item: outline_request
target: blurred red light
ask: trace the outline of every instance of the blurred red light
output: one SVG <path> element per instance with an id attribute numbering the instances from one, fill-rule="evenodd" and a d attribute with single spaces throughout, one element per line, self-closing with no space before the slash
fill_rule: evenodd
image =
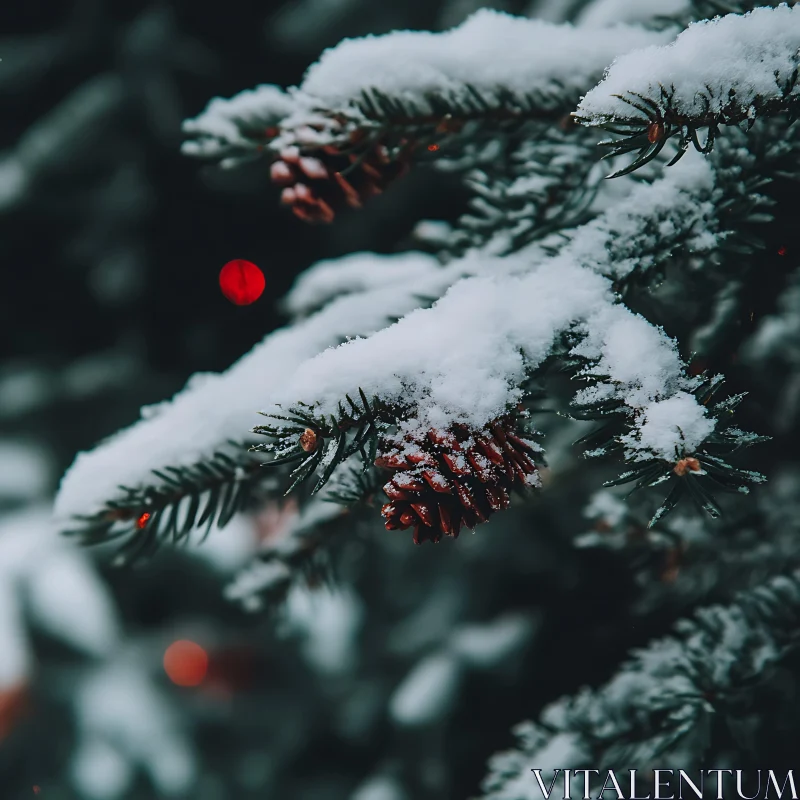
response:
<path id="1" fill-rule="evenodd" d="M 265 277 L 260 268 L 251 262 L 241 259 L 236 259 L 225 264 L 219 274 L 219 280 L 221 291 L 226 298 L 236 305 L 248 305 L 256 301 L 263 293 L 265 286 Z"/>
<path id="2" fill-rule="evenodd" d="M 203 681 L 207 673 L 209 660 L 206 652 L 199 644 L 186 640 L 180 640 L 171 644 L 164 653 L 164 668 L 167 675 L 173 683 L 179 686 L 197 686 Z"/>

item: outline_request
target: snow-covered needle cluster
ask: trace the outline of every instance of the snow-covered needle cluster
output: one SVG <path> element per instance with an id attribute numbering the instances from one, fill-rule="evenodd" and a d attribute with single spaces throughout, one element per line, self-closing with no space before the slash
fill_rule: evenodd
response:
<path id="1" fill-rule="evenodd" d="M 222 375 L 196 375 L 175 399 L 144 410 L 141 421 L 80 456 L 63 480 L 56 511 L 87 539 L 177 540 L 285 492 L 293 491 L 306 521 L 235 581 L 229 596 L 255 609 L 259 592 L 277 600 L 322 549 L 341 513 L 319 514 L 316 495 L 355 508 L 382 495 L 384 524 L 389 530 L 413 528 L 417 543 L 455 536 L 514 504 L 547 503 L 551 487 L 571 478 L 562 440 L 581 437 L 594 489 L 628 483 L 643 491 L 641 529 L 657 527 L 684 498 L 714 518 L 751 500 L 742 496 L 765 478 L 736 453 L 767 439 L 740 427 L 737 409 L 750 387 L 736 370 L 739 348 L 757 316 L 775 310 L 785 282 L 776 266 L 767 278 L 759 260 L 787 254 L 781 198 L 796 190 L 797 135 L 791 124 L 797 98 L 800 10 L 782 3 L 703 21 L 704 2 L 643 3 L 629 21 L 621 20 L 623 3 L 587 2 L 576 23 L 552 23 L 483 9 L 444 33 L 406 31 L 345 41 L 322 54 L 297 88 L 263 86 L 211 104 L 186 126 L 185 152 L 231 167 L 266 160 L 283 201 L 300 219 L 333 224 L 422 162 L 464 175 L 479 196 L 459 223 L 438 226 L 438 252 L 357 253 L 311 266 L 283 302 L 290 319 Z M 625 761 L 649 767 L 654 752 L 692 753 L 705 734 L 711 693 L 736 691 L 745 674 L 704 672 L 709 652 L 744 665 L 779 661 L 785 637 L 774 597 L 786 595 L 796 612 L 798 592 L 794 576 L 725 608 L 706 610 L 697 624 L 640 652 L 607 687 L 551 707 L 522 750 L 495 762 L 487 798 L 528 799 L 526 768 Z M 610 129 L 613 180 L 603 181 L 596 127 Z M 731 394 L 720 391 L 727 371 L 735 372 Z M 670 727 L 655 733 L 659 713 L 669 714 Z M 634 721 L 642 741 L 625 747 Z M 745 631 L 740 641 L 727 636 L 732 625 Z M 266 454 L 259 467 L 247 448 Z"/>

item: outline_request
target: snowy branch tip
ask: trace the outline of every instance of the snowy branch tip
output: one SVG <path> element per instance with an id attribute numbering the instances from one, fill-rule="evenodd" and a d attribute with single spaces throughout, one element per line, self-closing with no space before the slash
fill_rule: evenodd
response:
<path id="1" fill-rule="evenodd" d="M 676 123 L 700 121 L 707 125 L 714 119 L 723 124 L 741 122 L 786 106 L 798 97 L 797 76 L 800 41 L 800 8 L 783 5 L 776 8 L 759 8 L 743 15 L 733 14 L 690 25 L 669 45 L 647 47 L 619 57 L 611 66 L 602 82 L 583 98 L 575 114 L 580 121 L 592 125 L 601 125 L 612 121 L 633 120 L 646 123 L 649 117 Z"/>

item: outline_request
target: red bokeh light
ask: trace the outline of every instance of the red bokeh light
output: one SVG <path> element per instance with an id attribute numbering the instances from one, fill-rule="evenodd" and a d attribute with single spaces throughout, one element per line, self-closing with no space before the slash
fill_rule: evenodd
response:
<path id="1" fill-rule="evenodd" d="M 431 144 L 427 147 L 429 151 L 434 152 L 439 150 L 439 145 L 437 144 Z"/>
<path id="2" fill-rule="evenodd" d="M 167 675 L 173 683 L 179 686 L 197 686 L 205 679 L 208 669 L 208 656 L 206 652 L 199 644 L 186 640 L 179 640 L 171 644 L 164 653 L 164 668 Z"/>
<path id="3" fill-rule="evenodd" d="M 137 529 L 143 529 L 146 525 L 151 515 L 149 512 L 144 512 L 137 520 Z"/>
<path id="4" fill-rule="evenodd" d="M 219 282 L 222 293 L 228 300 L 237 305 L 248 305 L 259 299 L 265 288 L 265 278 L 263 273 L 254 263 L 241 259 L 235 259 L 225 264 L 219 273 Z"/>
<path id="5" fill-rule="evenodd" d="M 785 246 L 781 246 L 778 250 L 778 254 L 782 256 L 785 256 L 787 252 L 787 247 Z"/>

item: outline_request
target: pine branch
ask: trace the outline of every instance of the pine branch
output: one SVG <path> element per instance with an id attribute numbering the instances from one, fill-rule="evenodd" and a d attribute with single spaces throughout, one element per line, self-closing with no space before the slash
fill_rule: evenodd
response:
<path id="1" fill-rule="evenodd" d="M 291 409 L 287 415 L 266 414 L 275 423 L 254 427 L 253 432 L 268 437 L 268 443 L 254 446 L 252 450 L 268 453 L 274 457 L 263 466 L 272 467 L 301 462 L 290 474 L 291 482 L 286 495 L 318 471 L 318 480 L 311 493 L 315 494 L 326 485 L 336 468 L 354 454 L 359 453 L 366 468 L 374 462 L 379 436 L 402 415 L 403 409 L 397 404 L 387 405 L 374 396 L 371 402 L 360 388 L 357 401 L 345 395 L 346 405 L 340 402 L 336 414 L 326 415 L 315 414 L 312 406 L 301 404 Z"/>
<path id="2" fill-rule="evenodd" d="M 385 481 L 385 475 L 379 470 L 369 463 L 365 463 L 360 466 L 352 466 L 348 469 L 335 473 L 323 500 L 345 506 L 354 506 L 359 504 L 372 505 L 382 486 Z"/>
<path id="3" fill-rule="evenodd" d="M 494 279 L 470 278 L 459 283 L 431 309 L 419 310 L 371 338 L 350 342 L 315 358 L 310 374 L 299 368 L 294 380 L 277 389 L 271 402 L 296 408 L 290 418 L 261 430 L 273 439 L 267 448 L 277 459 L 303 460 L 293 474 L 297 483 L 320 471 L 319 489 L 335 465 L 358 448 L 346 436 L 355 428 L 360 441 L 370 418 L 349 399 L 364 385 L 372 386 L 391 413 L 383 420 L 390 424 L 400 418 L 421 431 L 484 430 L 522 399 L 520 387 L 554 352 L 559 336 L 573 329 L 580 337 L 572 352 L 575 371 L 591 385 L 577 394 L 572 414 L 586 419 L 613 418 L 622 428 L 594 437 L 594 455 L 622 452 L 630 468 L 619 480 L 635 483 L 637 488 L 674 481 L 661 514 L 672 508 L 683 493 L 711 514 L 719 513 L 711 490 L 745 491 L 748 485 L 764 479 L 755 472 L 735 469 L 725 460 L 728 452 L 762 440 L 728 425 L 729 414 L 738 400 L 709 406 L 710 394 L 701 379 L 688 376 L 672 339 L 620 305 L 609 289 L 619 287 L 632 275 L 646 276 L 668 260 L 680 242 L 694 255 L 715 250 L 717 239 L 706 234 L 717 224 L 713 204 L 714 173 L 707 161 L 688 161 L 653 184 L 640 185 L 595 220 L 571 232 L 562 248 L 550 259 L 535 251 L 539 263 L 531 268 L 528 254 L 499 261 Z M 402 503 L 386 513 L 406 516 L 401 526 L 417 518 L 403 505 L 408 494 L 428 490 L 411 475 L 408 488 L 395 487 Z M 424 502 L 424 527 L 436 531 L 434 510 L 442 503 Z M 302 439 L 308 429 L 312 447 L 305 449 Z M 528 271 L 518 276 L 513 271 L 524 264 Z M 469 327 L 464 327 L 464 309 L 469 309 Z M 505 501 L 499 496 L 491 501 L 499 508 Z M 319 439 L 328 440 L 324 450 L 317 445 Z M 450 333 L 459 337 L 455 348 Z"/>
<path id="4" fill-rule="evenodd" d="M 223 167 L 229 167 L 257 158 L 263 154 L 269 142 L 279 134 L 279 123 L 292 112 L 294 105 L 292 98 L 279 87 L 271 85 L 263 85 L 254 89 L 244 91 L 228 99 L 214 98 L 200 115 L 183 123 L 183 132 L 189 137 L 182 147 L 182 151 L 187 155 L 220 162 Z"/>
<path id="5" fill-rule="evenodd" d="M 673 290 L 693 299 L 684 309 L 695 308 L 694 317 L 687 316 L 679 323 L 682 328 L 690 327 L 694 329 L 686 344 L 699 359 L 720 358 L 726 361 L 751 329 L 754 313 L 759 316 L 774 306 L 774 295 L 782 285 L 785 245 L 792 240 L 791 224 L 781 206 L 786 195 L 800 179 L 797 167 L 800 143 L 791 123 L 784 117 L 765 122 L 747 134 L 735 128 L 719 141 L 709 159 L 715 171 L 715 187 L 710 199 L 717 219 L 716 248 L 699 260 L 690 257 L 677 276 L 680 286 L 663 293 L 665 304 Z"/>
<path id="6" fill-rule="evenodd" d="M 601 83 L 584 97 L 573 116 L 584 125 L 602 128 L 622 137 L 600 143 L 610 149 L 606 158 L 636 151 L 636 159 L 608 177 L 616 177 L 632 172 L 655 158 L 672 138 L 676 139 L 678 148 L 669 165 L 676 163 L 692 145 L 700 153 L 710 153 L 722 126 L 740 125 L 749 130 L 757 120 L 780 114 L 795 118 L 799 109 L 798 76 L 800 72 L 800 13 L 788 7 L 758 9 L 743 16 L 732 14 L 721 19 L 694 25 L 682 33 L 671 46 L 632 53 L 617 60 Z M 729 52 L 742 53 L 738 64 L 730 64 Z M 747 53 L 760 53 L 759 60 L 752 60 Z M 705 141 L 701 142 L 698 132 L 706 130 Z M 671 75 L 670 82 L 662 80 L 660 75 Z"/>
<path id="7" fill-rule="evenodd" d="M 648 524 L 651 528 L 676 507 L 684 497 L 690 498 L 697 508 L 715 518 L 722 513 L 715 496 L 718 492 L 749 493 L 750 486 L 762 483 L 767 479 L 759 472 L 733 467 L 727 457 L 744 448 L 766 441 L 770 438 L 745 432 L 733 426 L 733 414 L 745 395 L 735 395 L 711 404 L 711 400 L 723 385 L 723 377 L 703 375 L 691 393 L 698 406 L 707 408 L 712 431 L 695 447 L 683 448 L 680 437 L 675 445 L 674 458 L 644 457 L 633 460 L 631 467 L 603 485 L 610 487 L 634 483 L 631 494 L 640 490 L 666 484 L 668 493 Z M 571 408 L 571 415 L 578 419 L 603 421 L 603 425 L 583 437 L 578 443 L 587 448 L 587 457 L 607 457 L 614 454 L 630 454 L 627 449 L 636 438 L 635 428 L 643 424 L 636 409 L 627 404 L 620 392 L 606 400 L 608 392 L 599 392 L 604 399 L 587 403 L 575 402 Z M 580 374 L 596 386 L 607 381 L 606 377 L 593 374 L 598 365 L 582 367 Z"/>
<path id="8" fill-rule="evenodd" d="M 310 222 L 330 222 L 343 207 L 357 208 L 408 169 L 411 161 L 455 154 L 478 141 L 507 135 L 529 122 L 555 124 L 562 120 L 615 56 L 636 47 L 665 41 L 665 35 L 633 26 L 617 26 L 598 41 L 585 31 L 485 10 L 473 15 L 461 26 L 445 33 L 406 32 L 346 41 L 326 53 L 309 70 L 301 86 L 285 95 L 268 86 L 226 101 L 215 100 L 201 117 L 186 123 L 185 130 L 199 140 L 184 147 L 188 154 L 223 158 L 227 166 L 261 153 L 273 160 L 271 172 L 274 182 L 283 187 L 282 200 L 299 217 Z M 493 63 L 491 73 L 478 67 L 475 42 L 485 51 L 482 63 Z M 408 72 L 408 59 L 428 67 Z"/>
<path id="9" fill-rule="evenodd" d="M 206 537 L 214 524 L 222 529 L 235 514 L 248 506 L 263 476 L 258 463 L 242 446 L 232 443 L 229 452 L 218 451 L 209 459 L 192 465 L 152 470 L 155 481 L 134 487 L 120 486 L 120 497 L 107 501 L 102 509 L 93 514 L 73 517 L 78 525 L 65 533 L 79 538 L 82 544 L 93 545 L 115 542 L 119 545 L 118 563 L 128 563 L 138 558 L 152 554 L 159 546 L 167 542 L 175 544 L 185 541 L 193 531 L 205 525 Z"/>
<path id="10" fill-rule="evenodd" d="M 576 227 L 588 221 L 593 216 L 590 208 L 597 195 L 599 180 L 591 150 L 594 144 L 585 132 L 570 124 L 564 127 L 551 125 L 530 131 L 526 128 L 524 134 L 504 159 L 495 159 L 468 174 L 465 183 L 476 195 L 470 202 L 470 212 L 460 218 L 448 254 L 459 255 L 472 248 L 482 248 L 495 255 L 506 255 L 562 229 Z"/>
<path id="11" fill-rule="evenodd" d="M 690 619 L 676 624 L 675 634 L 635 653 L 608 684 L 596 690 L 586 689 L 545 709 L 538 723 L 525 723 L 517 728 L 521 749 L 493 756 L 484 786 L 484 800 L 518 800 L 528 781 L 535 786 L 531 768 L 541 768 L 543 775 L 556 768 L 649 769 L 671 766 L 687 770 L 699 765 L 714 745 L 711 721 L 724 722 L 735 736 L 757 704 L 757 691 L 768 685 L 778 665 L 796 650 L 800 610 L 800 574 L 777 578 L 761 587 L 741 595 L 731 606 L 707 606 Z"/>
<path id="12" fill-rule="evenodd" d="M 64 519 L 106 506 L 109 499 L 119 500 L 118 485 L 147 486 L 152 483 L 150 467 L 163 471 L 165 466 L 181 462 L 186 452 L 198 453 L 198 460 L 211 460 L 217 451 L 226 451 L 226 441 L 242 436 L 252 425 L 258 408 L 263 406 L 263 386 L 285 384 L 299 367 L 319 353 L 352 338 L 368 336 L 390 324 L 391 319 L 405 315 L 420 306 L 419 295 L 438 296 L 470 269 L 468 265 L 441 266 L 435 258 L 414 252 L 391 257 L 361 253 L 360 270 L 373 273 L 363 289 L 332 299 L 320 310 L 286 328 L 272 332 L 232 366 L 210 380 L 191 381 L 179 394 L 159 409 L 158 415 L 147 415 L 130 428 L 98 445 L 94 450 L 79 457 L 62 480 L 56 503 L 56 514 Z M 384 285 L 379 273 L 390 265 L 395 272 L 394 281 Z M 337 264 L 326 262 L 334 270 Z M 248 437 L 248 444 L 258 440 Z"/>
<path id="13" fill-rule="evenodd" d="M 713 524 L 677 511 L 649 528 L 647 523 L 652 516 L 652 503 L 633 503 L 607 489 L 593 495 L 584 515 L 591 520 L 592 529 L 576 538 L 576 547 L 613 550 L 624 559 L 639 588 L 639 593 L 632 605 L 632 612 L 640 617 L 663 612 L 665 608 L 682 613 L 699 602 L 706 603 L 720 600 L 724 592 L 746 590 L 788 569 L 800 569 L 800 559 L 797 548 L 800 514 L 794 489 L 798 476 L 792 468 L 771 475 L 770 483 L 753 498 L 741 503 L 728 504 L 723 517 Z"/>

